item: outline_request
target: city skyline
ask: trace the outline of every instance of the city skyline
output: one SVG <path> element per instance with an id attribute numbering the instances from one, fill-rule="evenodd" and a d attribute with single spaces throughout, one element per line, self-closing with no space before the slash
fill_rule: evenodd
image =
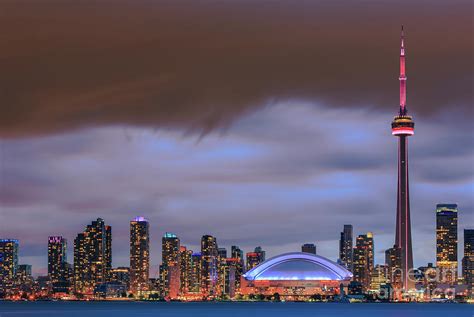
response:
<path id="1" fill-rule="evenodd" d="M 452 8 L 439 4 L 428 7 L 406 3 L 404 21 L 383 9 L 377 16 L 390 18 L 376 23 L 366 18 L 378 10 L 372 6 L 366 13 L 358 10 L 333 23 L 314 11 L 310 19 L 294 19 L 304 12 L 283 5 L 286 10 L 257 11 L 248 22 L 255 27 L 255 43 L 246 32 L 240 19 L 235 20 L 236 29 L 211 30 L 219 18 L 190 20 L 190 24 L 205 19 L 204 32 L 219 44 L 226 59 L 216 59 L 214 51 L 205 49 L 196 55 L 185 55 L 182 43 L 164 41 L 177 60 L 162 55 L 159 47 L 137 35 L 150 28 L 164 39 L 182 36 L 181 20 L 165 20 L 164 24 L 174 26 L 175 33 L 168 33 L 147 16 L 138 3 L 134 8 L 143 14 L 143 25 L 133 25 L 123 39 L 112 36 L 106 22 L 93 17 L 90 25 L 98 24 L 97 38 L 111 38 L 109 44 L 85 45 L 90 64 L 76 63 L 75 54 L 68 54 L 65 44 L 84 45 L 81 30 L 70 29 L 75 36 L 62 40 L 37 33 L 45 51 L 5 47 L 0 53 L 9 63 L 2 68 L 9 79 L 1 83 L 9 92 L 4 103 L 16 106 L 7 109 L 0 132 L 2 160 L 0 190 L 1 219 L 11 219 L 14 224 L 0 223 L 1 238 L 20 239 L 20 263 L 32 264 L 35 275 L 47 272 L 46 245 L 48 236 L 63 236 L 69 241 L 68 259 L 72 259 L 72 242 L 85 225 L 100 216 L 114 229 L 113 266 L 128 266 L 129 221 L 138 214 L 150 220 L 150 261 L 155 272 L 161 260 L 160 240 L 165 232 L 175 232 L 189 249 L 199 250 L 199 239 L 204 233 L 217 237 L 220 246 L 239 245 L 245 254 L 261 244 L 269 256 L 301 249 L 302 243 L 315 242 L 319 254 L 337 260 L 339 235 L 343 224 L 353 224 L 354 238 L 369 231 L 375 233 L 375 263 L 384 263 L 384 251 L 393 246 L 396 169 L 394 141 L 387 128 L 397 102 L 397 43 L 400 21 L 406 25 L 409 38 L 410 112 L 417 120 L 417 137 L 410 140 L 410 182 L 414 267 L 435 261 L 436 203 L 457 203 L 459 210 L 458 240 L 462 241 L 463 229 L 473 228 L 473 177 L 472 114 L 467 65 L 470 51 L 464 32 L 467 19 L 465 13 L 452 20 L 449 13 L 461 13 L 460 7 Z M 233 43 L 254 43 L 246 56 L 237 54 Z M 40 79 L 31 74 L 53 73 L 57 79 L 65 77 L 65 70 L 72 73 L 69 80 Z M 214 6 L 215 11 L 246 10 L 244 4 Z M 186 43 L 193 48 L 204 33 L 197 27 Z M 73 21 L 81 16 L 80 10 L 73 13 L 61 7 L 57 8 Z M 20 28 L 13 33 L 27 43 L 35 43 Z M 61 59 L 44 58 L 43 52 L 61 52 Z M 35 64 L 24 51 L 32 51 L 44 64 Z M 202 18 L 204 13 L 192 5 L 185 10 Z M 3 21 L 11 24 L 19 13 L 14 10 Z M 120 49 L 133 37 L 135 50 Z M 274 20 L 285 21 L 295 29 L 288 30 Z M 323 12 L 333 12 L 339 8 L 328 5 Z M 408 12 L 423 12 L 422 20 Z M 24 23 L 26 31 L 36 24 Z M 275 29 L 282 36 L 274 40 Z M 212 65 L 205 72 L 200 65 Z M 276 54 L 283 45 L 287 51 Z M 107 52 L 115 58 L 104 59 Z M 167 64 L 177 65 L 173 72 Z M 458 260 L 463 257 L 458 247 Z M 44 23 L 46 29 L 55 25 Z"/>

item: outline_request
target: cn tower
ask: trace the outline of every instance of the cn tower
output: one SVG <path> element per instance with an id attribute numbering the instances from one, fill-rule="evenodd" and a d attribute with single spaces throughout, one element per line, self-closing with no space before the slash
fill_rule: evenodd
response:
<path id="1" fill-rule="evenodd" d="M 413 266 L 413 259 L 410 214 L 409 188 L 408 165 L 408 137 L 414 134 L 414 122 L 411 117 L 407 115 L 406 98 L 406 80 L 407 82 L 405 63 L 405 48 L 403 27 L 402 25 L 401 34 L 400 61 L 400 73 L 399 77 L 400 93 L 400 101 L 399 112 L 392 122 L 392 134 L 398 138 L 398 179 L 397 202 L 397 210 L 396 229 L 395 246 L 400 249 L 401 253 L 400 262 L 400 267 L 402 275 L 402 288 L 406 291 L 414 288 L 414 284 L 413 277 L 408 274 L 412 272 Z"/>

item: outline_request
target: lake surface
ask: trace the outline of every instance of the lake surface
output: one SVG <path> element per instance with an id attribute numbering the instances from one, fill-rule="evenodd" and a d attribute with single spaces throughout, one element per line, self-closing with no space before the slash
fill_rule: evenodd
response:
<path id="1" fill-rule="evenodd" d="M 474 313 L 474 305 L 462 304 L 396 304 L 378 303 L 364 304 L 360 303 L 354 304 L 324 303 L 283 303 L 261 302 L 218 302 L 214 303 L 204 302 L 187 303 L 143 302 L 0 302 L 0 317 L 80 317 L 122 317 L 171 316 L 175 317 L 190 316 L 194 317 L 231 316 L 247 317 L 284 316 L 335 316 L 366 317 L 371 316 L 394 317 L 412 317 L 417 316 L 438 317 L 472 317 Z"/>

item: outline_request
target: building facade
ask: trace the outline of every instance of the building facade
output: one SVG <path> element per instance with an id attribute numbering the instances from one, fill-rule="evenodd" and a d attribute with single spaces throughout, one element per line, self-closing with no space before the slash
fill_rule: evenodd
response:
<path id="1" fill-rule="evenodd" d="M 112 264 L 112 230 L 110 226 L 106 226 L 103 219 L 99 218 L 85 228 L 84 232 L 78 234 L 74 242 L 74 286 L 75 292 L 82 294 L 93 294 L 95 287 L 99 284 L 106 283 L 110 278 L 110 272 Z"/>
<path id="2" fill-rule="evenodd" d="M 462 263 L 462 272 L 464 281 L 471 293 L 474 288 L 474 229 L 464 229 L 464 253 Z"/>
<path id="3" fill-rule="evenodd" d="M 130 266 L 129 270 L 130 278 L 130 291 L 134 294 L 139 294 L 149 290 L 149 272 L 150 264 L 149 255 L 150 257 L 149 248 L 149 221 L 143 217 L 135 217 L 130 223 Z"/>
<path id="4" fill-rule="evenodd" d="M 6 289 L 11 288 L 13 284 L 15 278 L 17 274 L 18 266 L 19 241 L 15 239 L 0 239 L 0 291 L 6 291 Z"/>
<path id="5" fill-rule="evenodd" d="M 218 280 L 218 250 L 217 241 L 215 237 L 208 235 L 204 235 L 201 240 L 201 264 L 202 262 L 201 271 L 201 291 L 204 296 L 216 296 L 216 288 Z"/>
<path id="6" fill-rule="evenodd" d="M 368 290 L 370 288 L 371 278 L 374 267 L 374 245 L 373 234 L 370 232 L 364 235 L 359 235 L 356 240 L 356 245 L 353 251 L 353 276 L 354 281 L 360 282 L 362 285 L 364 290 Z"/>
<path id="7" fill-rule="evenodd" d="M 350 271 L 352 272 L 353 260 L 353 227 L 349 224 L 345 224 L 343 230 L 340 234 L 339 253 L 339 262 L 344 266 Z"/>
<path id="8" fill-rule="evenodd" d="M 175 233 L 166 232 L 162 238 L 162 266 L 160 279 L 162 284 L 162 296 L 169 296 L 170 286 L 171 282 L 174 286 L 176 284 L 175 279 L 180 276 L 180 240 Z M 173 275 L 170 274 L 170 270 L 173 270 Z"/>
<path id="9" fill-rule="evenodd" d="M 393 247 L 386 250 L 385 255 L 385 262 L 387 266 L 388 270 L 388 274 L 387 278 L 388 282 L 392 285 L 392 289 L 401 290 L 403 286 L 402 280 L 401 257 L 401 248 L 395 245 Z"/>
<path id="10" fill-rule="evenodd" d="M 457 252 L 458 250 L 458 212 L 456 204 L 438 204 L 436 207 L 436 267 L 438 268 L 440 275 L 440 282 L 452 285 L 457 284 L 458 258 Z"/>

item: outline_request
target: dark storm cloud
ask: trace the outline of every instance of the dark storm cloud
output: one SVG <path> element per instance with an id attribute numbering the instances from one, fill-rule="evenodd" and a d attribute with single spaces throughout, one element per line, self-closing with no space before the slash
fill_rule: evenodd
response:
<path id="1" fill-rule="evenodd" d="M 3 1 L 0 13 L 0 96 L 0 137 L 20 137 L 59 132 L 83 127 L 115 124 L 138 125 L 154 127 L 175 127 L 202 132 L 227 125 L 241 115 L 275 101 L 295 98 L 318 101 L 331 106 L 352 107 L 357 106 L 397 108 L 398 31 L 403 22 L 407 28 L 409 105 L 416 113 L 435 113 L 443 107 L 457 108 L 468 114 L 472 100 L 472 20 L 471 1 L 427 2 L 419 1 L 385 2 L 373 1 L 347 2 L 303 1 L 208 1 L 116 1 L 112 3 L 101 1 Z"/>

